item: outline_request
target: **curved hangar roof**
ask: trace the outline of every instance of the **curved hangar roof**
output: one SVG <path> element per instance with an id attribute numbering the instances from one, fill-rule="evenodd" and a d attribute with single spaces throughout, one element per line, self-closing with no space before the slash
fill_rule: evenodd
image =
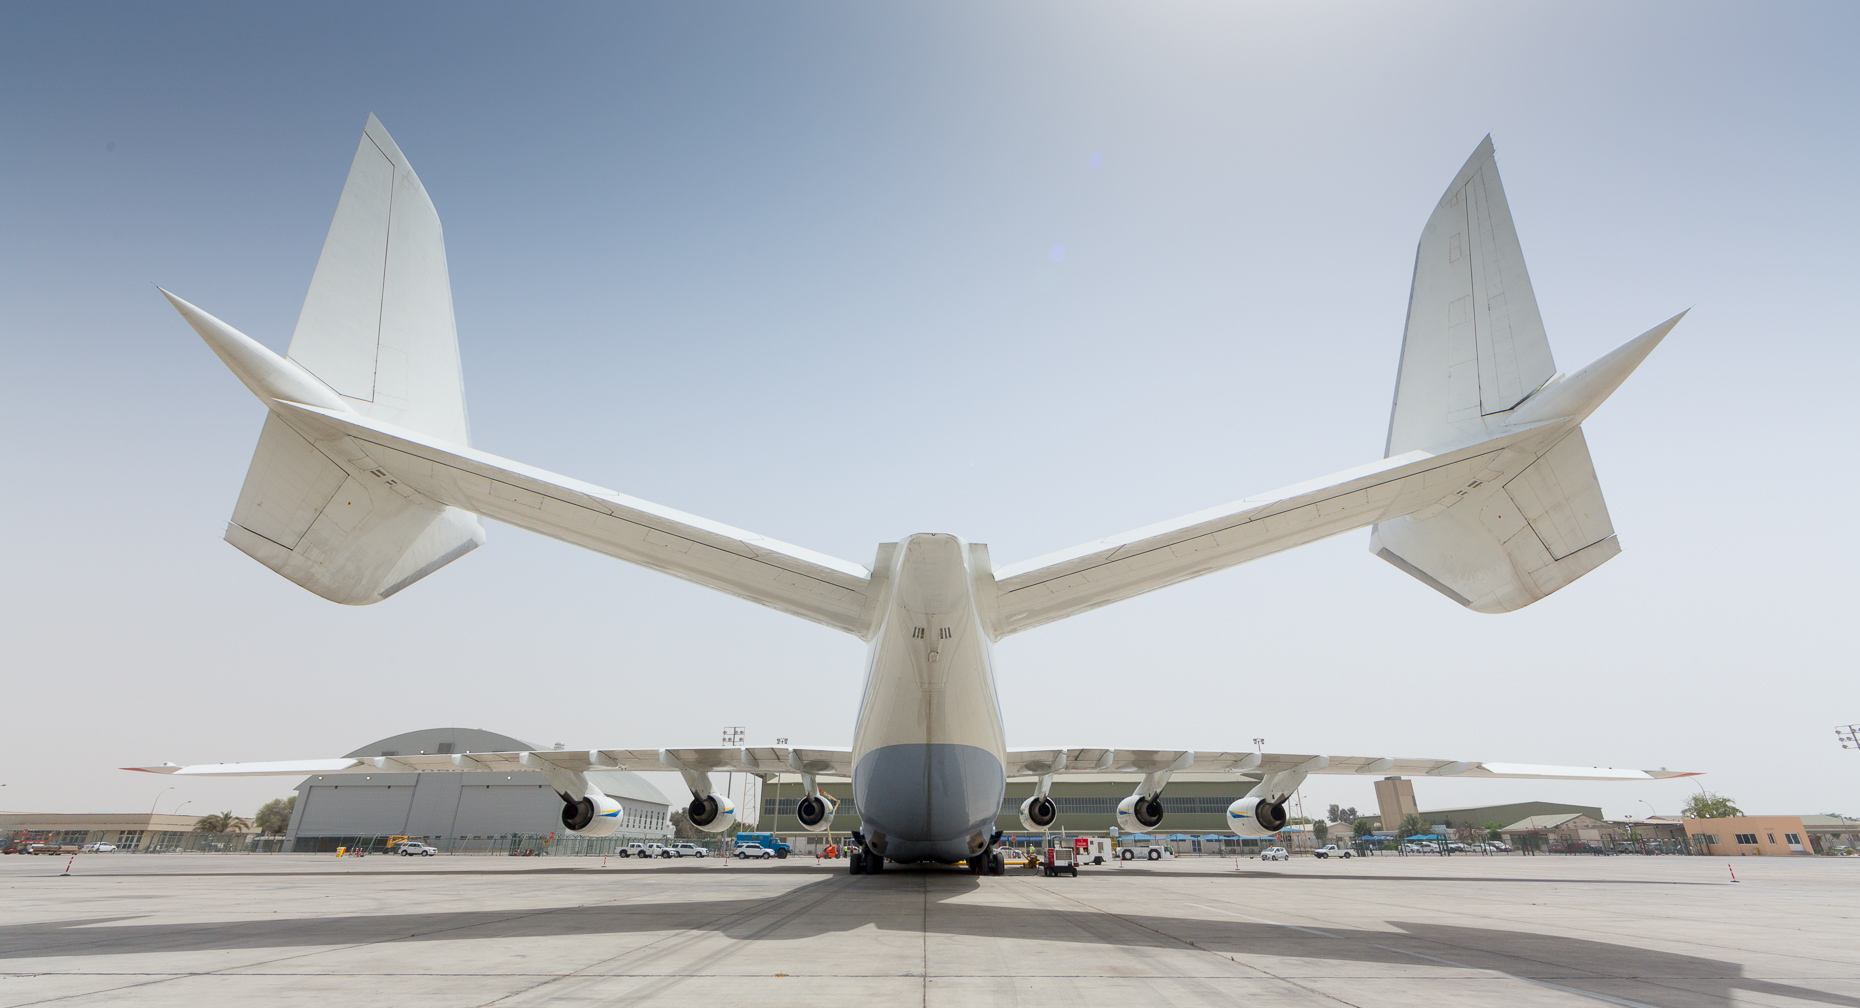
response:
<path id="1" fill-rule="evenodd" d="M 538 751 L 542 748 L 529 742 L 495 732 L 475 728 L 444 727 L 410 731 L 378 740 L 345 754 L 347 758 L 443 753 Z M 596 771 L 587 776 L 609 796 L 673 807 L 673 803 L 656 787 L 638 774 L 627 771 Z"/>

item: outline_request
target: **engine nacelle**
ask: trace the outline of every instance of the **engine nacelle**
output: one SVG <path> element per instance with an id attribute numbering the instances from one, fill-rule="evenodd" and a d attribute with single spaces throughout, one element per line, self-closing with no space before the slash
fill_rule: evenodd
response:
<path id="1" fill-rule="evenodd" d="M 686 810 L 687 816 L 693 826 L 710 833 L 722 833 L 735 823 L 735 811 L 732 803 L 721 796 L 713 794 L 700 798 L 694 798 Z"/>
<path id="2" fill-rule="evenodd" d="M 1132 795 L 1119 802 L 1116 818 L 1118 825 L 1122 831 L 1129 833 L 1139 833 L 1157 828 L 1163 819 L 1163 811 L 1159 796 L 1155 798 L 1146 798 L 1141 795 Z"/>
<path id="3" fill-rule="evenodd" d="M 1273 802 L 1268 799 L 1247 797 L 1236 801 L 1229 806 L 1227 813 L 1228 828 L 1238 836 L 1250 839 L 1262 839 L 1281 831 L 1287 825 L 1287 812 L 1283 802 Z"/>
<path id="4" fill-rule="evenodd" d="M 598 837 L 611 835 L 618 830 L 621 824 L 621 806 L 619 802 L 605 795 L 595 795 L 564 803 L 560 821 L 564 827 L 577 835 Z"/>
<path id="5" fill-rule="evenodd" d="M 1050 797 L 1042 796 L 1028 798 L 1020 807 L 1020 820 L 1024 830 L 1031 831 L 1042 831 L 1050 828 L 1057 819 L 1056 805 Z"/>
<path id="6" fill-rule="evenodd" d="M 837 807 L 837 802 L 829 796 L 823 794 L 817 797 L 811 796 L 805 797 L 797 803 L 795 814 L 798 821 L 803 828 L 816 832 L 828 829 Z"/>

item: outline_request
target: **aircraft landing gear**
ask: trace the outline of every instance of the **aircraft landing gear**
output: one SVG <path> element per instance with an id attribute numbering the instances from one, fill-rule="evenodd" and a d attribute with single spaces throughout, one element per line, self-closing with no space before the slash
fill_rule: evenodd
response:
<path id="1" fill-rule="evenodd" d="M 859 875 L 865 872 L 864 860 L 865 855 L 862 849 L 855 849 L 848 853 L 849 875 Z"/>
<path id="2" fill-rule="evenodd" d="M 883 871 L 884 863 L 883 856 L 867 850 L 863 855 L 863 865 L 864 873 L 870 875 L 878 875 Z"/>

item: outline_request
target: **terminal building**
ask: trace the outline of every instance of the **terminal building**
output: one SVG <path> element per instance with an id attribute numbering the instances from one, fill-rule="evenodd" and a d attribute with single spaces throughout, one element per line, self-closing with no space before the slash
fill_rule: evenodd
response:
<path id="1" fill-rule="evenodd" d="M 539 772 L 460 771 L 452 772 L 312 775 L 299 784 L 285 849 L 297 852 L 326 852 L 341 847 L 378 847 L 388 836 L 421 840 L 445 851 L 564 853 L 603 853 L 637 840 L 659 841 L 672 835 L 667 797 L 643 777 L 627 771 L 592 771 L 587 777 L 622 806 L 620 830 L 608 838 L 575 838 L 560 826 L 561 801 Z M 444 753 L 535 751 L 540 747 L 512 737 L 478 729 L 435 728 L 384 738 L 346 754 L 349 758 Z"/>

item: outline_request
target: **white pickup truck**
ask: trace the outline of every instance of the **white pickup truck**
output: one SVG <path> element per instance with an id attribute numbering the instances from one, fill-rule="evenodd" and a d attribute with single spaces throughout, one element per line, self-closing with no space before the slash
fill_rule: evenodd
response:
<path id="1" fill-rule="evenodd" d="M 1348 859 L 1353 856 L 1353 852 L 1347 848 L 1342 848 L 1334 844 L 1330 844 L 1313 851 L 1314 857 L 1322 859 L 1333 857 Z"/>
<path id="2" fill-rule="evenodd" d="M 618 853 L 623 857 L 660 858 L 667 858 L 676 856 L 670 849 L 659 843 L 634 842 Z"/>

